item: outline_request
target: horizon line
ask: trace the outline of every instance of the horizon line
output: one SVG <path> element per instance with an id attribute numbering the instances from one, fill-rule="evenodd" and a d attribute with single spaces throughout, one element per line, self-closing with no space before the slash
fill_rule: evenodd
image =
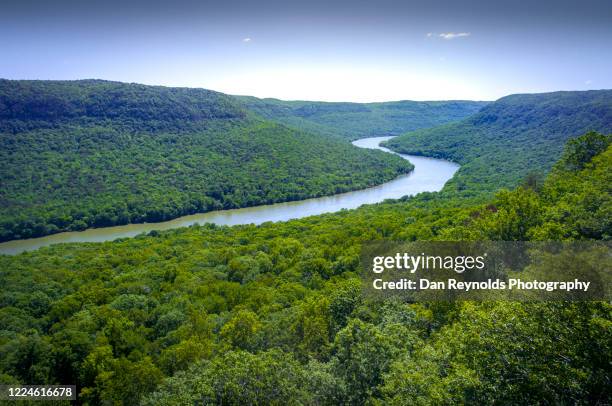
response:
<path id="1" fill-rule="evenodd" d="M 380 101 L 359 101 L 337 100 L 330 101 L 326 100 L 291 99 L 287 99 L 270 96 L 263 97 L 246 94 L 242 94 L 228 93 L 206 87 L 198 86 L 175 86 L 163 84 L 153 84 L 109 79 L 93 78 L 65 79 L 33 79 L 27 78 L 13 79 L 0 77 L 0 81 L 30 81 L 63 82 L 95 81 L 158 87 L 181 89 L 197 89 L 211 91 L 233 97 L 251 97 L 262 100 L 275 100 L 287 102 L 335 103 L 370 104 L 383 103 L 406 102 L 428 103 L 429 102 L 482 102 L 491 103 L 506 97 L 516 95 L 550 94 L 554 93 L 571 92 L 583 92 L 612 90 L 607 88 L 578 90 L 570 90 L 564 89 L 541 92 L 526 92 L 510 93 L 495 99 L 490 100 L 461 98 L 457 99 L 429 99 L 425 100 L 407 99 L 396 99 Z"/>

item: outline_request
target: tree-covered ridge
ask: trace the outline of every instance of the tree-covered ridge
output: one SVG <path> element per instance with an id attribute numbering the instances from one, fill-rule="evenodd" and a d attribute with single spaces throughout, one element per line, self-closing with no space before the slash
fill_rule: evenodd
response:
<path id="1" fill-rule="evenodd" d="M 304 199 L 364 188 L 382 183 L 411 170 L 412 166 L 401 158 L 377 151 L 359 149 L 341 140 L 304 132 L 258 118 L 238 107 L 232 97 L 200 89 L 178 89 L 98 81 L 54 82 L 39 81 L 0 81 L 0 240 L 34 237 L 63 231 L 130 223 L 162 221 L 193 213 Z"/>
<path id="2" fill-rule="evenodd" d="M 513 187 L 530 172 L 546 172 L 552 167 L 568 139 L 589 131 L 612 132 L 612 90 L 598 90 L 516 95 L 508 96 L 486 106 L 482 110 L 460 122 L 408 133 L 387 142 L 386 146 L 400 152 L 439 157 L 452 160 L 462 164 L 454 179 L 450 181 L 445 190 L 471 196 L 477 191 L 493 192 L 501 187 Z"/>
<path id="3" fill-rule="evenodd" d="M 49 127 L 59 123 L 76 124 L 107 121 L 116 122 L 139 129 L 148 129 L 157 126 L 168 129 L 177 126 L 181 128 L 193 123 L 201 123 L 221 119 L 243 119 L 247 113 L 231 96 L 205 89 L 183 88 L 176 88 L 96 80 L 60 81 L 17 81 L 0 79 L 0 131 L 13 132 L 39 127 Z"/>
<path id="4" fill-rule="evenodd" d="M 413 198 L 282 223 L 231 227 L 197 226 L 103 244 L 64 244 L 0 259 L 0 382 L 78 383 L 82 402 L 92 404 L 192 405 L 196 399 L 215 404 L 474 404 L 609 404 L 612 400 L 609 382 L 612 371 L 612 306 L 607 303 L 404 303 L 400 301 L 371 302 L 360 295 L 359 255 L 362 242 L 378 239 L 403 240 L 534 240 L 611 239 L 612 169 L 611 137 L 590 133 L 569 144 L 564 157 L 542 185 L 527 179 L 523 188 L 501 192 L 488 203 L 477 205 L 450 195 L 426 193 Z"/>
<path id="5" fill-rule="evenodd" d="M 487 102 L 467 101 L 435 101 L 427 102 L 405 101 L 374 103 L 320 102 L 302 101 L 286 101 L 275 99 L 262 99 L 246 96 L 235 96 L 248 109 L 263 117 L 305 130 L 331 136 L 339 136 L 351 140 L 367 137 L 397 135 L 410 131 L 434 126 L 462 119 L 474 113 L 487 104 Z"/>

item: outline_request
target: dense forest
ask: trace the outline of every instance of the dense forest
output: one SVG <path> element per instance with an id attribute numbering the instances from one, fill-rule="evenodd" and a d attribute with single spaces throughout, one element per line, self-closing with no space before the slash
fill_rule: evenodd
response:
<path id="1" fill-rule="evenodd" d="M 202 89 L 169 88 L 93 80 L 79 81 L 0 81 L 0 241 L 39 236 L 65 231 L 130 223 L 162 221 L 193 213 L 265 204 L 334 194 L 380 184 L 412 169 L 410 164 L 401 158 L 377 151 L 359 149 L 338 138 L 308 133 L 258 118 L 230 96 Z"/>
<path id="2" fill-rule="evenodd" d="M 544 183 L 528 178 L 513 191 L 501 191 L 484 204 L 449 193 L 425 193 L 411 198 L 283 223 L 231 227 L 195 226 L 105 243 L 62 244 L 15 256 L 0 256 L 0 382 L 77 383 L 81 402 L 91 404 L 193 405 L 195 401 L 219 404 L 420 404 L 611 404 L 612 398 L 610 379 L 612 360 L 612 306 L 605 302 L 514 303 L 510 302 L 406 303 L 394 298 L 379 303 L 361 296 L 358 276 L 360 245 L 368 240 L 611 240 L 612 137 L 592 132 L 571 140 Z"/>
<path id="3" fill-rule="evenodd" d="M 612 404 L 612 304 L 605 302 L 505 302 L 411 303 L 397 298 L 376 300 L 362 295 L 359 275 L 361 246 L 370 240 L 423 241 L 535 241 L 610 240 L 612 236 L 612 135 L 612 91 L 574 92 L 510 96 L 488 105 L 443 102 L 439 105 L 407 102 L 372 104 L 285 102 L 230 96 L 199 89 L 178 89 L 99 81 L 56 82 L 0 81 L 1 200 L 0 222 L 4 239 L 128 222 L 162 220 L 197 211 L 243 206 L 339 192 L 385 181 L 412 168 L 407 162 L 382 152 L 355 149 L 345 139 L 362 136 L 392 134 L 418 129 L 388 143 L 395 150 L 451 158 L 463 166 L 442 191 L 288 222 L 226 227 L 209 224 L 146 234 L 113 242 L 61 244 L 13 256 L 0 256 L 0 383 L 77 384 L 80 404 L 171 405 L 216 404 L 301 405 L 578 404 Z M 419 130 L 455 118 L 463 121 Z"/>
<path id="4" fill-rule="evenodd" d="M 247 96 L 237 96 L 238 100 L 248 109 L 265 118 L 297 128 L 330 136 L 339 136 L 351 140 L 367 137 L 399 135 L 409 131 L 436 126 L 465 118 L 481 109 L 488 102 L 468 101 L 433 101 L 427 102 L 405 101 L 369 103 L 323 102 L 299 101 L 286 101 L 275 99 L 263 99 Z"/>
<path id="5" fill-rule="evenodd" d="M 483 192 L 490 193 L 502 187 L 511 187 L 526 176 L 540 176 L 549 170 L 561 153 L 564 143 L 570 138 L 589 131 L 612 132 L 612 90 L 579 91 L 513 95 L 502 98 L 486 106 L 479 112 L 459 122 L 411 132 L 387 141 L 386 146 L 399 152 L 438 157 L 452 160 L 462 165 L 456 176 L 446 187 L 446 192 L 470 197 Z"/>
<path id="6" fill-rule="evenodd" d="M 143 130 L 167 130 L 190 129 L 198 125 L 205 125 L 212 120 L 227 119 L 244 119 L 248 113 L 230 96 L 204 89 L 175 88 L 95 80 L 62 81 L 26 80 L 21 81 L 0 79 L 0 131 L 11 133 L 19 133 L 29 129 L 40 128 L 53 128 L 60 123 L 75 124 L 98 124 L 111 123 L 116 126 L 123 126 L 134 131 Z"/>

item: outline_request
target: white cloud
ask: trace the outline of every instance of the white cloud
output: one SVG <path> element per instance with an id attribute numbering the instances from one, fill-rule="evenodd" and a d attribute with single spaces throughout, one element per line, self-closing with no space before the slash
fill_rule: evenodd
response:
<path id="1" fill-rule="evenodd" d="M 247 38 L 243 38 L 242 42 L 247 43 L 251 42 L 253 40 L 249 37 L 245 37 Z"/>
<path id="2" fill-rule="evenodd" d="M 448 32 L 446 33 L 441 33 L 440 32 L 439 37 L 446 40 L 451 40 L 457 38 L 467 37 L 471 35 L 471 33 L 467 32 L 457 32 L 459 33 L 452 32 Z"/>
<path id="3" fill-rule="evenodd" d="M 589 85 L 593 83 L 593 81 L 591 80 L 586 80 L 585 83 L 585 85 Z"/>

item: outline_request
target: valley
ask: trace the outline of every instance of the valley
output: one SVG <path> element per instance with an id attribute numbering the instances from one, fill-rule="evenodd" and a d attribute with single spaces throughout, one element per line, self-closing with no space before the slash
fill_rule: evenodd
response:
<path id="1" fill-rule="evenodd" d="M 411 172 L 379 185 L 365 189 L 317 198 L 237 209 L 214 211 L 180 217 L 166 222 L 135 224 L 90 229 L 76 232 L 66 232 L 43 237 L 21 240 L 16 240 L 0 243 L 0 254 L 15 254 L 58 243 L 91 242 L 111 241 L 116 239 L 133 237 L 139 234 L 207 223 L 220 225 L 259 224 L 266 222 L 286 221 L 292 219 L 334 212 L 345 209 L 354 209 L 364 204 L 372 204 L 381 202 L 387 199 L 395 199 L 423 192 L 435 192 L 440 190 L 459 168 L 457 164 L 439 159 L 399 154 L 404 159 L 408 160 L 414 167 Z M 357 140 L 352 143 L 361 148 L 382 150 L 386 152 L 392 152 L 378 144 L 392 137 L 374 137 Z"/>
<path id="2" fill-rule="evenodd" d="M 94 80 L 76 81 L 0 81 L 0 174 L 2 181 L 0 192 L 0 241 L 37 237 L 57 233 L 128 224 L 165 221 L 191 214 L 285 202 L 336 194 L 378 185 L 413 170 L 410 163 L 396 156 L 376 151 L 355 148 L 342 139 L 290 128 L 283 124 L 263 119 L 244 109 L 237 100 L 228 95 L 203 89 L 170 88 Z"/>
<path id="3" fill-rule="evenodd" d="M 393 0 L 387 1 L 318 0 L 306 1 L 1 0 L 0 15 L 0 405 L 129 406 L 612 406 L 612 1 Z"/>
<path id="4" fill-rule="evenodd" d="M 198 401 L 213 404 L 281 404 L 290 402 L 309 405 L 366 404 L 505 404 L 592 404 L 609 399 L 611 306 L 605 301 L 563 302 L 415 302 L 363 296 L 360 276 L 362 247 L 370 241 L 609 241 L 611 237 L 612 93 L 606 91 L 507 96 L 457 121 L 386 137 L 359 139 L 350 144 L 347 136 L 327 134 L 313 121 L 296 130 L 279 119 L 263 118 L 244 107 L 239 99 L 209 91 L 159 88 L 94 81 L 89 83 L 10 83 L 24 88 L 0 97 L 1 122 L 4 239 L 53 233 L 41 239 L 6 241 L 1 247 L 13 255 L 0 255 L 0 380 L 4 383 L 76 383 L 81 404 L 190 405 Z M 182 219 L 184 200 L 193 203 L 186 212 L 210 211 Z M 74 234 L 58 231 L 99 227 Z M 50 86 L 42 94 L 31 90 L 39 86 Z"/>

